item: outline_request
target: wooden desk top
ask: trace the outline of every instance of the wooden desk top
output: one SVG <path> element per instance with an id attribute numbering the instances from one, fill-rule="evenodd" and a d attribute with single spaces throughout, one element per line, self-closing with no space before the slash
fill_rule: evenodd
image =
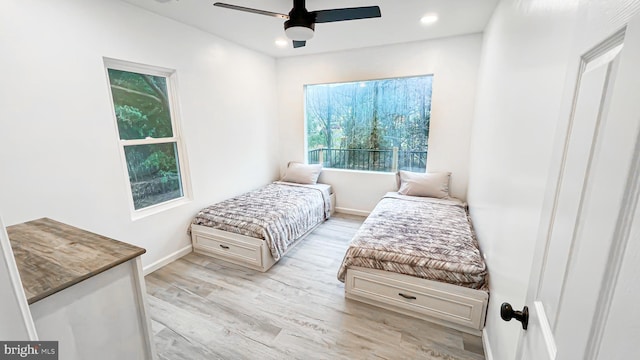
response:
<path id="1" fill-rule="evenodd" d="M 33 303 L 64 289 L 125 262 L 145 253 L 145 249 L 141 248 L 67 225 L 47 218 L 45 218 L 7 227 L 7 231 L 12 247 L 24 290 L 29 304 Z"/>

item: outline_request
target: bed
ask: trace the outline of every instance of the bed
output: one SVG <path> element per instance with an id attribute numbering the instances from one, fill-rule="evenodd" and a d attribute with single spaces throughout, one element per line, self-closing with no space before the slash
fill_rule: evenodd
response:
<path id="1" fill-rule="evenodd" d="M 428 320 L 472 334 L 479 335 L 484 325 L 488 299 L 488 285 L 487 270 L 464 205 L 461 201 L 454 199 L 442 199 L 420 196 L 407 196 L 392 191 L 383 197 L 355 235 L 346 253 L 338 273 L 338 280 L 345 282 L 345 297 Z"/>
<path id="2" fill-rule="evenodd" d="M 335 203 L 335 196 L 327 184 L 301 184 L 278 181 L 257 189 L 202 209 L 193 219 L 190 229 L 194 251 L 260 271 L 265 272 L 284 256 L 287 252 L 316 227 L 330 217 Z"/>

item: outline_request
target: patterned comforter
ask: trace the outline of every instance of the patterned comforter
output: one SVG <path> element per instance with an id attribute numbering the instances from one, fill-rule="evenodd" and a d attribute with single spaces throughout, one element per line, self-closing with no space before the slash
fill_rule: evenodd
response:
<path id="1" fill-rule="evenodd" d="M 191 223 L 265 240 L 268 245 L 274 260 L 278 261 L 292 243 L 316 225 L 329 218 L 331 205 L 328 188 L 301 185 L 289 183 L 276 182 L 202 209 Z"/>
<path id="2" fill-rule="evenodd" d="M 344 283 L 347 268 L 354 266 L 384 270 L 477 289 L 487 290 L 487 270 L 465 208 L 463 204 L 454 201 L 406 196 L 395 193 L 388 193 L 377 205 L 358 231 L 350 244 L 338 273 L 338 279 Z"/>

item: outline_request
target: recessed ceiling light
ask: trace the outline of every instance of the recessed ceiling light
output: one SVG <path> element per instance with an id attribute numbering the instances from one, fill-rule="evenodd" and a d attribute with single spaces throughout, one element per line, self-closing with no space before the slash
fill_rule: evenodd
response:
<path id="1" fill-rule="evenodd" d="M 424 25 L 429 25 L 434 23 L 438 21 L 438 15 L 434 13 L 429 13 L 431 14 L 425 14 L 420 20 L 420 22 Z"/>
<path id="2" fill-rule="evenodd" d="M 280 39 L 275 40 L 275 45 L 281 48 L 287 47 L 289 43 L 289 41 L 284 39 L 278 38 Z"/>

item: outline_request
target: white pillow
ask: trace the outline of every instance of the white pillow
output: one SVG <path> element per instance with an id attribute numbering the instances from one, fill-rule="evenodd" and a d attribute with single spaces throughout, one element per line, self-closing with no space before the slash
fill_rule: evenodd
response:
<path id="1" fill-rule="evenodd" d="M 285 174 L 281 180 L 285 182 L 290 182 L 304 184 L 316 184 L 319 176 L 322 170 L 322 164 L 311 164 L 309 165 L 296 162 L 290 162 L 286 170 Z"/>
<path id="2" fill-rule="evenodd" d="M 426 173 L 419 173 L 404 171 L 400 170 L 397 175 L 399 183 L 399 188 L 398 193 L 404 195 L 429 197 L 445 199 L 449 197 L 449 190 L 450 172 Z"/>

